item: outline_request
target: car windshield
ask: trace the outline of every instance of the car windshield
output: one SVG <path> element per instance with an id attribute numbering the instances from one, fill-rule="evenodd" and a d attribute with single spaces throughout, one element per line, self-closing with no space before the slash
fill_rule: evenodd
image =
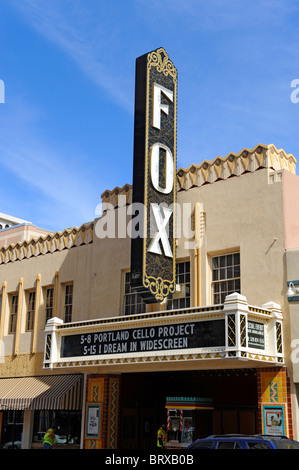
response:
<path id="1" fill-rule="evenodd" d="M 286 439 L 278 439 L 280 440 L 273 439 L 273 443 L 274 442 L 277 449 L 299 449 L 299 443 L 297 442 Z"/>

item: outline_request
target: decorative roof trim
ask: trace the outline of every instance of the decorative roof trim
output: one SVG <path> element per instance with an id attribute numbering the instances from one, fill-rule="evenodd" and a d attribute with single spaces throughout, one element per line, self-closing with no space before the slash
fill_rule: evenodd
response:
<path id="1" fill-rule="evenodd" d="M 245 173 L 254 172 L 260 169 L 265 168 L 271 169 L 275 171 L 279 171 L 285 169 L 296 174 L 296 159 L 292 154 L 288 154 L 282 149 L 277 149 L 274 144 L 267 145 L 259 144 L 252 149 L 244 148 L 238 153 L 231 152 L 225 157 L 217 157 L 212 161 L 205 160 L 198 165 L 194 164 L 190 165 L 187 169 L 181 168 L 177 171 L 178 190 L 187 190 L 194 186 L 200 186 L 218 181 L 227 179 L 233 176 L 240 176 Z"/>
<path id="2" fill-rule="evenodd" d="M 75 246 L 86 245 L 93 242 L 93 229 L 94 225 L 93 222 L 89 224 L 84 224 L 79 228 L 74 227 L 69 229 L 66 229 L 61 232 L 50 233 L 45 236 L 41 236 L 37 238 L 9 245 L 0 249 L 0 265 L 16 261 L 58 251 L 71 248 Z"/>
<path id="3" fill-rule="evenodd" d="M 297 161 L 293 154 L 288 154 L 282 149 L 277 149 L 274 144 L 267 145 L 259 144 L 252 149 L 244 148 L 238 153 L 231 152 L 225 157 L 217 157 L 211 161 L 205 160 L 198 164 L 192 164 L 186 169 L 181 167 L 177 171 L 177 190 L 187 190 L 195 186 L 201 186 L 205 184 L 210 184 L 220 180 L 224 180 L 234 176 L 240 176 L 245 173 L 254 172 L 263 168 L 267 168 L 275 171 L 279 171 L 285 169 L 295 174 Z M 101 196 L 103 203 L 112 204 L 113 207 L 118 207 L 119 197 L 126 196 L 126 204 L 132 203 L 132 185 L 126 184 L 121 188 L 117 187 L 112 190 L 105 190 Z"/>

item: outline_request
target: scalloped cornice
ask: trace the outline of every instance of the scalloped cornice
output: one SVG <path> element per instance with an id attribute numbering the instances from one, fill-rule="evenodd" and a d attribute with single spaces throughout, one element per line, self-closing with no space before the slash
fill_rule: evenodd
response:
<path id="1" fill-rule="evenodd" d="M 288 154 L 282 149 L 277 149 L 274 144 L 267 145 L 259 144 L 252 149 L 244 148 L 238 153 L 231 152 L 225 157 L 217 157 L 212 161 L 205 160 L 198 165 L 194 164 L 190 165 L 187 169 L 181 168 L 177 171 L 177 176 L 178 190 L 187 190 L 194 186 L 201 186 L 205 184 L 227 179 L 232 176 L 239 176 L 245 173 L 253 172 L 262 168 L 266 168 L 278 171 L 285 169 L 296 174 L 296 159 L 292 154 Z"/>
<path id="2" fill-rule="evenodd" d="M 112 207 L 118 207 L 119 203 L 119 199 L 120 197 L 125 198 L 126 204 L 131 204 L 132 202 L 132 185 L 126 184 L 121 188 L 117 187 L 112 190 L 107 190 L 103 192 L 101 196 L 102 200 L 102 203 L 111 204 L 114 206 Z M 122 204 L 123 206 L 123 201 Z"/>
<path id="3" fill-rule="evenodd" d="M 205 160 L 199 164 L 192 164 L 186 169 L 180 167 L 177 171 L 177 190 L 187 190 L 194 186 L 201 186 L 205 184 L 227 179 L 232 176 L 239 176 L 245 173 L 253 172 L 262 168 L 267 168 L 271 170 L 278 171 L 285 169 L 296 174 L 296 159 L 292 154 L 288 154 L 282 149 L 277 149 L 274 144 L 267 145 L 259 144 L 252 149 L 244 148 L 238 153 L 231 152 L 225 157 L 217 157 L 212 161 Z M 103 203 L 109 203 L 114 207 L 118 207 L 119 196 L 125 196 L 127 205 L 132 202 L 132 185 L 126 184 L 121 188 L 117 187 L 112 190 L 107 190 L 101 195 Z"/>
<path id="4" fill-rule="evenodd" d="M 61 251 L 75 246 L 86 245 L 93 242 L 93 222 L 89 224 L 84 224 L 79 228 L 74 227 L 63 231 L 38 237 L 38 238 L 9 245 L 0 249 L 0 265 L 15 261 L 38 256 L 38 255 L 50 253 L 57 251 Z"/>

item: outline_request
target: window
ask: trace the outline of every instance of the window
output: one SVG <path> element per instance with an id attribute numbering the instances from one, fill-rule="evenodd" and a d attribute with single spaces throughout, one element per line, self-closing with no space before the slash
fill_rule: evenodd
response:
<path id="1" fill-rule="evenodd" d="M 64 316 L 64 320 L 66 323 L 72 321 L 72 317 L 73 297 L 73 284 L 69 284 L 65 285 L 65 299 Z"/>
<path id="2" fill-rule="evenodd" d="M 28 293 L 27 314 L 27 326 L 26 324 L 27 331 L 29 331 L 33 330 L 34 323 L 35 305 L 35 292 L 33 291 Z"/>
<path id="3" fill-rule="evenodd" d="M 45 319 L 46 323 L 49 319 L 51 319 L 53 315 L 54 295 L 54 288 L 52 287 L 48 287 L 50 288 L 46 288 L 45 293 Z"/>
<path id="4" fill-rule="evenodd" d="M 217 447 L 217 449 L 239 449 L 241 448 L 238 442 L 232 441 L 219 441 Z"/>
<path id="5" fill-rule="evenodd" d="M 272 448 L 269 443 L 265 442 L 258 442 L 252 441 L 254 442 L 247 441 L 247 442 L 249 449 L 270 449 Z"/>
<path id="6" fill-rule="evenodd" d="M 17 318 L 18 310 L 18 294 L 16 294 L 11 296 L 11 313 L 10 318 L 9 333 L 15 333 L 16 331 Z"/>
<path id="7" fill-rule="evenodd" d="M 126 272 L 128 273 L 125 273 L 125 285 L 124 308 L 124 314 L 127 315 L 132 315 L 136 314 L 145 313 L 146 311 L 146 305 L 143 300 L 142 297 L 132 290 L 130 283 L 130 272 Z"/>
<path id="8" fill-rule="evenodd" d="M 171 299 L 170 297 L 167 302 L 167 310 L 186 308 L 190 307 L 190 261 L 185 262 L 180 262 L 176 264 L 176 284 L 180 285 L 181 291 L 173 295 Z"/>
<path id="9" fill-rule="evenodd" d="M 192 451 L 194 449 L 212 449 L 213 445 L 213 441 L 207 441 L 203 440 L 196 443 L 191 447 Z"/>
<path id="10" fill-rule="evenodd" d="M 240 293 L 240 253 L 234 253 L 213 257 L 212 260 L 212 286 L 213 304 L 219 304 L 224 303 L 226 296 L 235 292 Z"/>
<path id="11" fill-rule="evenodd" d="M 15 449 L 21 448 L 21 444 L 23 428 L 24 415 L 24 411 L 18 410 L 3 410 L 2 413 L 2 430 L 0 438 L 0 448 Z"/>
<path id="12" fill-rule="evenodd" d="M 56 425 L 56 437 L 59 444 L 80 444 L 81 426 L 81 411 L 53 410 L 39 410 L 34 412 L 34 421 L 33 442 L 43 442 L 44 435 L 47 429 L 53 425 Z"/>

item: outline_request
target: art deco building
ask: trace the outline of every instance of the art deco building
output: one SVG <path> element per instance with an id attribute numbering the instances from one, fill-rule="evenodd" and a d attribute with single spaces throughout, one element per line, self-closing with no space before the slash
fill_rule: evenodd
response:
<path id="1" fill-rule="evenodd" d="M 299 202 L 299 180 L 295 173 L 296 158 L 272 145 L 259 144 L 253 149 L 247 149 L 177 171 L 177 200 L 183 216 L 177 219 L 176 258 L 176 292 L 161 303 L 148 304 L 130 287 L 130 262 L 131 240 L 124 228 L 130 217 L 127 213 L 133 198 L 131 185 L 105 191 L 101 198 L 108 208 L 102 217 L 80 227 L 8 244 L 0 249 L 0 336 L 1 352 L 0 375 L 0 424 L 2 445 L 12 442 L 25 448 L 37 447 L 43 432 L 53 421 L 57 424 L 60 445 L 87 448 L 155 448 L 157 427 L 167 420 L 169 445 L 185 445 L 195 438 L 218 433 L 253 433 L 282 434 L 298 439 L 299 327 L 298 296 Z M 101 238 L 103 219 L 109 215 L 116 223 L 116 237 Z"/>

